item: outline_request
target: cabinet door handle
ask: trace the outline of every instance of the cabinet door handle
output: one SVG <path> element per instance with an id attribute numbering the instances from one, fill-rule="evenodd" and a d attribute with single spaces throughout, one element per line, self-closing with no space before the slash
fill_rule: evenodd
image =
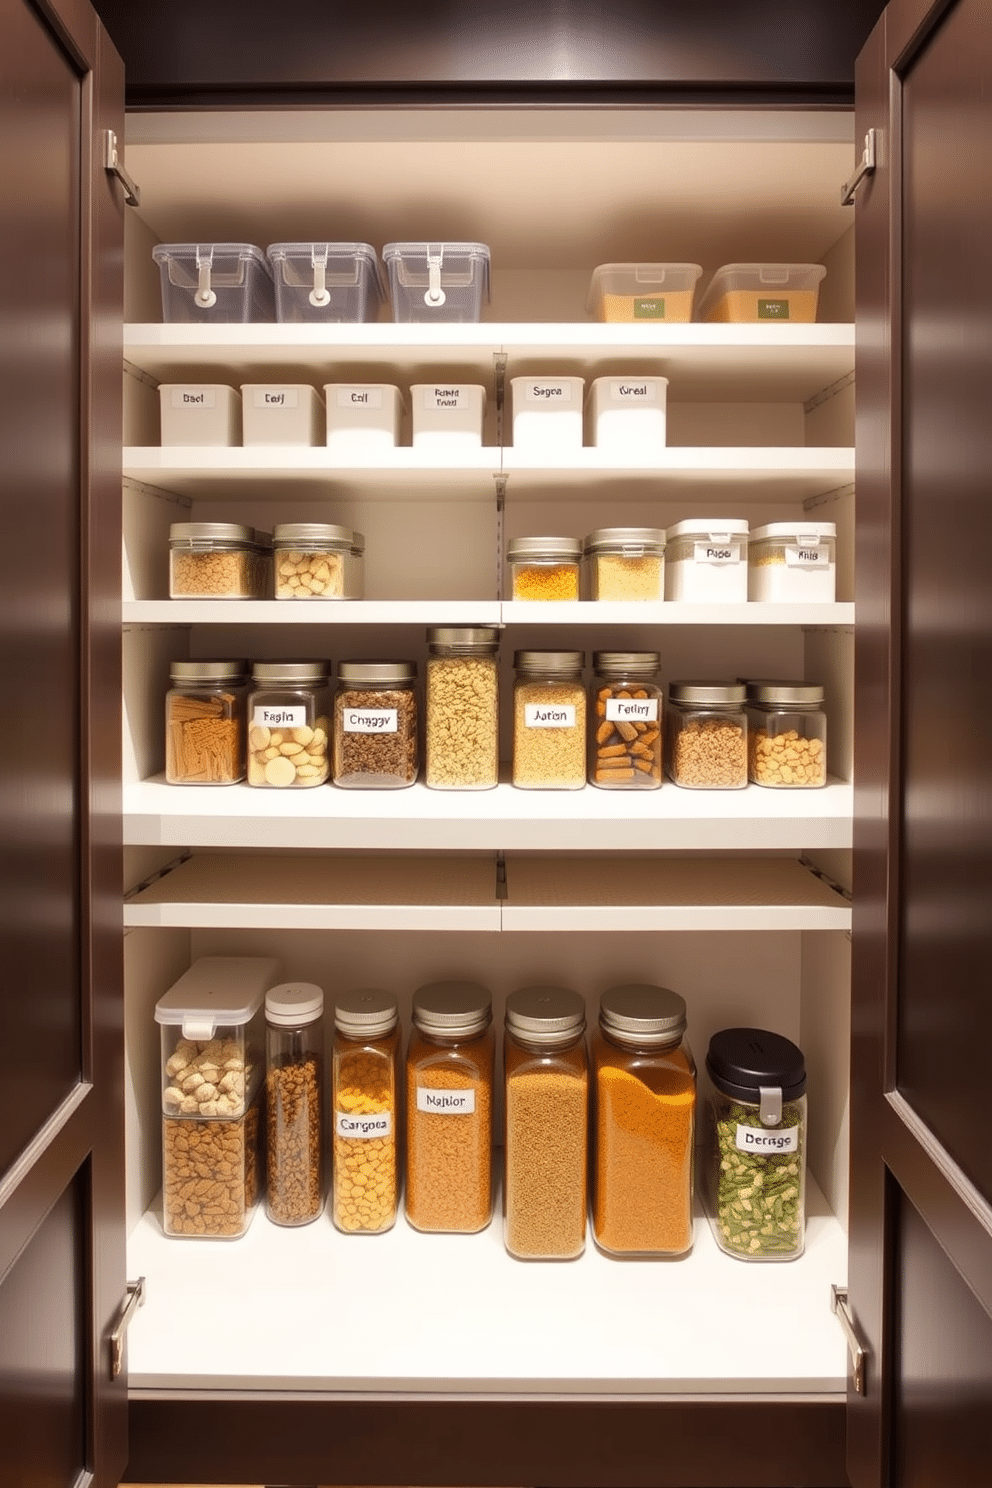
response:
<path id="1" fill-rule="evenodd" d="M 143 1305 L 145 1298 L 145 1278 L 141 1277 L 135 1282 L 128 1282 L 116 1323 L 110 1335 L 111 1353 L 111 1379 L 117 1379 L 123 1370 L 124 1344 L 126 1331 L 133 1314 L 139 1306 Z"/>
<path id="2" fill-rule="evenodd" d="M 130 206 L 140 206 L 140 189 L 126 170 L 120 157 L 116 132 L 108 129 L 104 134 L 104 168 L 110 174 L 116 176 L 125 189 L 125 203 Z"/>
<path id="3" fill-rule="evenodd" d="M 862 180 L 876 169 L 878 154 L 879 131 L 872 127 L 866 133 L 862 158 L 851 177 L 845 182 L 841 189 L 841 204 L 846 206 L 854 203 L 856 191 Z"/>
<path id="4" fill-rule="evenodd" d="M 868 1351 L 862 1342 L 855 1327 L 849 1304 L 847 1288 L 833 1284 L 831 1288 L 831 1309 L 838 1318 L 848 1344 L 852 1364 L 854 1389 L 857 1394 L 862 1395 L 866 1394 L 865 1377 Z"/>

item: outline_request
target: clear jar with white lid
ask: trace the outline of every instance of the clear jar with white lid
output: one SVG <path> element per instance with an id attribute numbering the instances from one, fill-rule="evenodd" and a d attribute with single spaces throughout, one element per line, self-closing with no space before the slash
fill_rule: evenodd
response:
<path id="1" fill-rule="evenodd" d="M 244 524 L 217 522 L 171 523 L 169 531 L 169 597 L 173 599 L 259 599 L 267 597 L 266 568 L 253 528 Z"/>
<path id="2" fill-rule="evenodd" d="M 735 683 L 700 683 L 679 681 L 670 683 L 666 713 L 665 756 L 667 771 L 672 781 L 682 787 L 704 789 L 744 789 L 747 784 L 747 720 L 744 685 Z"/>
<path id="3" fill-rule="evenodd" d="M 414 785 L 419 771 L 418 718 L 415 662 L 341 661 L 338 668 L 339 679 L 334 702 L 333 779 L 336 786 L 359 789 L 399 789 Z"/>
<path id="4" fill-rule="evenodd" d="M 666 596 L 669 600 L 694 603 L 746 603 L 748 596 L 748 522 L 743 519 L 716 517 L 686 519 L 667 529 L 666 568 Z"/>
<path id="5" fill-rule="evenodd" d="M 245 778 L 245 733 L 248 680 L 247 663 L 243 661 L 176 661 L 170 664 L 171 685 L 165 700 L 165 771 L 167 783 L 175 785 L 223 785 L 237 783 Z"/>
<path id="6" fill-rule="evenodd" d="M 499 670 L 498 666 L 499 630 L 493 626 L 471 627 L 434 627 L 427 630 L 428 653 L 425 693 L 425 777 L 428 788 L 446 790 L 482 790 L 495 788 L 499 778 Z"/>
<path id="7" fill-rule="evenodd" d="M 324 1059 L 323 990 L 317 985 L 304 982 L 281 983 L 268 991 L 265 1000 L 266 1038 L 266 1214 L 273 1223 L 290 1227 L 307 1224 L 318 1218 L 324 1206 L 323 1101 L 323 1063 Z"/>
<path id="8" fill-rule="evenodd" d="M 248 785 L 269 788 L 307 788 L 321 785 L 329 778 L 330 668 L 326 662 L 255 662 L 252 672 L 252 690 L 248 700 Z"/>
<path id="9" fill-rule="evenodd" d="M 759 527 L 750 535 L 748 557 L 748 598 L 756 602 L 833 603 L 836 597 L 836 524 L 799 520 L 769 524 Z"/>
<path id="10" fill-rule="evenodd" d="M 616 527 L 596 530 L 587 535 L 583 544 L 588 596 L 591 600 L 624 602 L 633 601 L 660 601 L 664 599 L 664 584 L 666 537 L 665 530 L 656 528 Z"/>
<path id="11" fill-rule="evenodd" d="M 630 790 L 657 789 L 661 784 L 663 749 L 663 723 L 662 690 L 658 680 L 660 657 L 658 652 L 601 652 L 592 653 L 594 677 L 589 715 L 589 783 L 601 788 Z"/>
<path id="12" fill-rule="evenodd" d="M 548 601 L 578 600 L 580 596 L 580 567 L 582 552 L 582 540 L 564 536 L 530 536 L 509 539 L 506 555 L 511 577 L 511 596 L 513 600 Z"/>
<path id="13" fill-rule="evenodd" d="M 580 789 L 586 784 L 586 696 L 582 682 L 583 652 L 519 650 L 514 655 L 515 673 L 512 784 L 524 789 Z"/>
<path id="14" fill-rule="evenodd" d="M 347 1234 L 382 1234 L 395 1223 L 398 1201 L 399 1032 L 397 1002 L 392 993 L 375 989 L 359 989 L 337 994 L 334 1003 L 334 1036 L 332 1070 L 333 1168 L 333 1218 L 336 1228 Z"/>
<path id="15" fill-rule="evenodd" d="M 747 685 L 748 717 L 748 777 L 753 783 L 772 788 L 817 788 L 825 786 L 827 775 L 827 719 L 823 710 L 824 690 L 821 686 L 788 683 L 754 682 Z"/>
<path id="16" fill-rule="evenodd" d="M 277 600 L 313 599 L 318 600 L 345 600 L 362 598 L 364 593 L 364 538 L 362 534 L 334 524 L 314 523 L 277 524 L 273 532 L 274 564 L 274 593 Z"/>

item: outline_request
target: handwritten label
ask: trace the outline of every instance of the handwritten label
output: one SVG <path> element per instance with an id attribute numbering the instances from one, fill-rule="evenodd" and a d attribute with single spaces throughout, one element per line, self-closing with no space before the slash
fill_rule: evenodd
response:
<path id="1" fill-rule="evenodd" d="M 255 389 L 253 393 L 253 407 L 258 408 L 298 408 L 299 400 L 298 390 L 291 388 L 277 390 Z"/>
<path id="2" fill-rule="evenodd" d="M 799 1126 L 795 1125 L 787 1128 L 755 1128 L 738 1123 L 736 1130 L 736 1146 L 738 1150 L 763 1154 L 794 1153 L 798 1151 L 799 1143 Z"/>
<path id="3" fill-rule="evenodd" d="M 796 568 L 807 568 L 825 569 L 829 567 L 829 555 L 826 547 L 817 545 L 812 547 L 797 547 L 787 546 L 785 550 L 786 566 Z"/>
<path id="4" fill-rule="evenodd" d="M 574 705 L 558 705 L 527 703 L 524 707 L 524 722 L 526 728 L 571 728 L 576 726 L 576 710 Z"/>
<path id="5" fill-rule="evenodd" d="M 358 709 L 344 708 L 342 712 L 342 730 L 349 733 L 382 734 L 398 732 L 398 709 Z"/>
<path id="6" fill-rule="evenodd" d="M 383 394 L 381 388 L 345 387 L 338 387 L 336 398 L 338 407 L 365 407 L 375 409 L 381 409 L 383 405 Z"/>
<path id="7" fill-rule="evenodd" d="M 424 390 L 423 395 L 423 406 L 428 410 L 461 409 L 467 407 L 469 398 L 461 386 L 435 386 Z"/>
<path id="8" fill-rule="evenodd" d="M 417 1086 L 417 1110 L 421 1112 L 451 1115 L 473 1114 L 476 1108 L 475 1089 L 455 1090 L 431 1089 Z"/>
<path id="9" fill-rule="evenodd" d="M 216 390 L 209 388 L 196 389 L 192 388 L 173 388 L 171 395 L 171 406 L 176 409 L 214 408 L 216 404 Z"/>
<path id="10" fill-rule="evenodd" d="M 658 717 L 658 699 L 623 699 L 614 697 L 606 699 L 606 710 L 605 717 L 607 721 L 646 722 L 655 722 Z"/>
<path id="11" fill-rule="evenodd" d="M 255 705 L 252 714 L 252 725 L 270 728 L 298 728 L 307 726 L 308 722 L 306 706 L 277 706 Z"/>
<path id="12" fill-rule="evenodd" d="M 640 403 L 657 401 L 656 383 L 645 381 L 631 381 L 611 380 L 609 387 L 610 401 L 621 403 Z"/>
<path id="13" fill-rule="evenodd" d="M 742 563 L 742 544 L 732 542 L 724 544 L 709 542 L 695 542 L 694 547 L 694 562 L 705 564 L 734 565 Z"/>
<path id="14" fill-rule="evenodd" d="M 390 1137 L 393 1130 L 392 1115 L 389 1111 L 371 1115 L 354 1115 L 343 1112 L 336 1112 L 336 1136 L 347 1139 L 358 1139 L 362 1140 Z"/>
<path id="15" fill-rule="evenodd" d="M 527 387 L 526 392 L 527 401 L 542 404 L 571 402 L 573 395 L 572 385 L 567 382 L 546 381 L 530 383 Z"/>

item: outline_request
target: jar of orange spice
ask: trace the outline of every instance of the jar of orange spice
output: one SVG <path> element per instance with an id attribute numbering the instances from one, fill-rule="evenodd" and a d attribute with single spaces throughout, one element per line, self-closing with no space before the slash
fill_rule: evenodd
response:
<path id="1" fill-rule="evenodd" d="M 620 1255 L 678 1256 L 692 1247 L 693 1154 L 696 1098 L 696 1069 L 685 1038 L 686 1004 L 678 994 L 664 987 L 635 984 L 612 988 L 602 995 L 598 1030 L 593 1041 L 595 1139 L 593 1234 L 601 1250 Z"/>

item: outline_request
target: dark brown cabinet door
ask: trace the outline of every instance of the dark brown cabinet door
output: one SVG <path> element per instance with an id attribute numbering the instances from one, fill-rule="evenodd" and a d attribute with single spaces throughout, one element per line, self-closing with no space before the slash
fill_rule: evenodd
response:
<path id="1" fill-rule="evenodd" d="M 124 1291 L 122 990 L 121 985 L 119 612 L 122 198 L 102 166 L 102 132 L 123 129 L 122 67 L 85 0 L 0 0 L 0 469 L 2 473 L 0 592 L 5 721 L 0 734 L 0 1092 L 0 1483 L 6 1488 L 117 1484 L 126 1454 L 126 1382 L 110 1378 L 109 1332 Z"/>
<path id="2" fill-rule="evenodd" d="M 858 648 L 856 658 L 856 854 L 853 1010 L 851 1302 L 870 1349 L 866 1396 L 849 1395 L 849 1464 L 855 1488 L 987 1488 L 992 1456 L 992 1152 L 987 1115 L 992 1018 L 992 214 L 987 190 L 992 174 L 992 36 L 988 0 L 893 0 L 859 61 L 857 137 L 878 131 L 878 165 L 860 187 L 858 205 Z"/>

